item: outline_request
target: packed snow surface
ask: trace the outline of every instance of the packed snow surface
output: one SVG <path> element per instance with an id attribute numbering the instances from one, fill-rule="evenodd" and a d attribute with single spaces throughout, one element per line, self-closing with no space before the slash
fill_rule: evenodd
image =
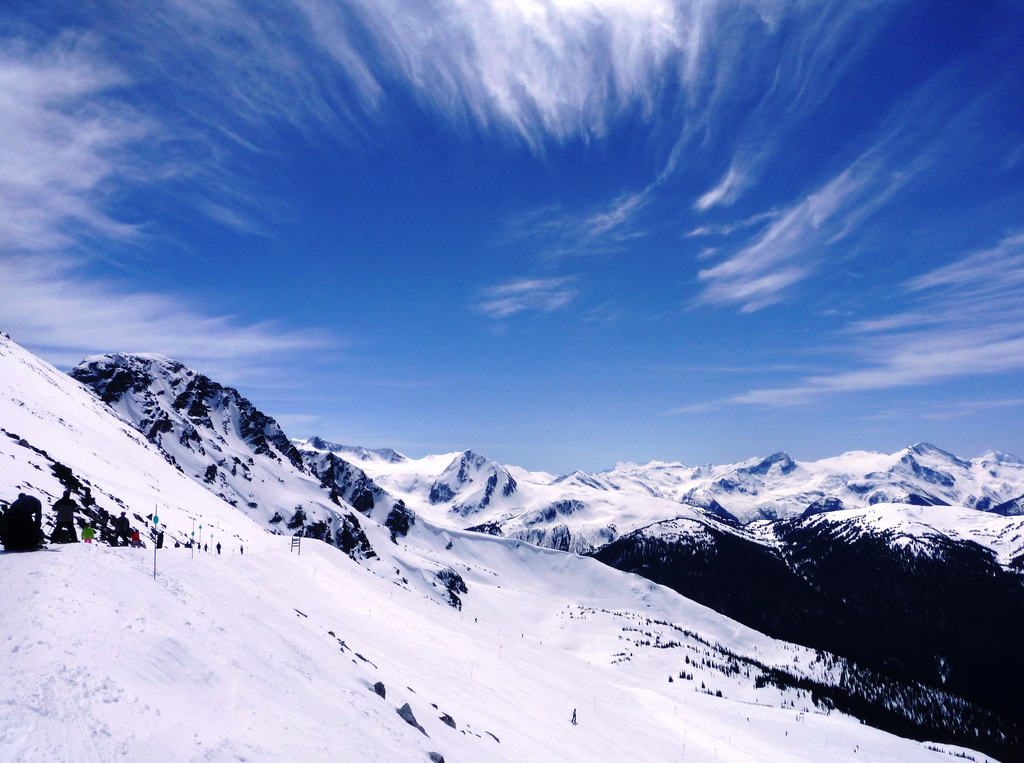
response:
<path id="1" fill-rule="evenodd" d="M 684 666 L 683 659 L 712 654 L 703 644 L 651 619 L 674 624 L 762 660 L 814 673 L 813 653 L 757 634 L 657 586 L 585 559 L 499 539 L 458 537 L 449 555 L 431 530 L 424 530 L 412 546 L 395 546 L 368 570 L 322 542 L 306 541 L 300 553 L 290 551 L 288 539 L 267 535 L 219 555 L 171 548 L 159 552 L 155 580 L 151 550 L 67 545 L 58 551 L 0 555 L 0 643 L 5 654 L 0 673 L 0 758 L 7 760 L 424 760 L 435 750 L 448 761 L 663 760 L 942 760 L 945 756 L 838 715 L 824 716 L 797 693 L 752 688 L 748 680 L 693 666 L 694 680 L 666 681 Z M 461 612 L 426 594 L 430 573 L 423 559 L 452 561 L 470 589 Z M 636 637 L 653 632 L 680 645 L 668 649 L 638 645 Z M 405 723 L 395 711 L 408 703 L 425 734 Z M 385 684 L 386 699 L 371 691 L 376 681 Z M 722 698 L 698 691 L 701 681 Z"/>

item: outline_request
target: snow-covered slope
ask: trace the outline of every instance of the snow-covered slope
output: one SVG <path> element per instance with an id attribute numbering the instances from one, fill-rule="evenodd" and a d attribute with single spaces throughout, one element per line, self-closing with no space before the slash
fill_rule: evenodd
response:
<path id="1" fill-rule="evenodd" d="M 168 541 L 188 541 L 195 520 L 197 540 L 201 524 L 205 538 L 244 543 L 263 534 L 258 525 L 189 478 L 169 466 L 162 453 L 83 386 L 17 346 L 6 335 L 0 334 L 0 482 L 5 503 L 10 503 L 22 491 L 31 492 L 44 502 L 47 534 L 54 523 L 48 509 L 65 488 L 73 488 L 80 504 L 88 487 L 95 504 L 91 511 L 95 515 L 102 510 L 114 518 L 124 510 L 135 528 L 145 531 L 156 512 L 162 529 L 168 531 Z"/>
<path id="2" fill-rule="evenodd" d="M 826 710 L 847 675 L 866 675 L 839 659 L 765 637 L 653 583 L 583 558 L 508 540 L 438 527 L 420 518 L 392 542 L 390 530 L 364 517 L 365 534 L 377 553 L 353 558 L 324 543 L 306 538 L 299 551 L 182 472 L 85 388 L 0 336 L 0 484 L 8 501 L 21 490 L 39 495 L 47 506 L 70 483 L 80 499 L 88 486 L 99 510 L 126 510 L 141 526 L 155 510 L 169 539 L 188 539 L 194 520 L 225 545 L 221 555 L 168 545 L 154 556 L 152 551 L 77 543 L 35 553 L 0 553 L 0 703 L 0 760 L 276 760 L 485 761 L 729 759 L 820 760 L 936 760 L 934 749 L 960 750 L 903 740 Z M 919 695 L 921 712 L 950 704 L 939 695 Z M 400 715 L 406 704 L 422 731 Z"/>
<path id="3" fill-rule="evenodd" d="M 837 713 L 824 714 L 801 689 L 754 685 L 774 665 L 791 675 L 824 678 L 843 669 L 807 650 L 771 641 L 664 590 L 588 560 L 487 538 L 456 538 L 457 563 L 469 588 L 461 612 L 427 597 L 414 585 L 395 585 L 424 574 L 422 556 L 443 557 L 444 545 L 430 542 L 429 531 L 369 571 L 318 541 L 307 541 L 300 555 L 289 553 L 286 540 L 270 536 L 241 555 L 191 557 L 185 549 L 163 550 L 156 581 L 146 552 L 79 545 L 53 553 L 0 555 L 0 633 L 7 655 L 0 670 L 0 758 L 19 760 L 256 760 L 430 761 L 433 752 L 449 761 L 674 760 L 943 760 L 931 748 L 957 752 L 957 748 L 917 743 L 886 734 Z M 405 722 L 397 712 L 407 704 L 422 732 Z"/>

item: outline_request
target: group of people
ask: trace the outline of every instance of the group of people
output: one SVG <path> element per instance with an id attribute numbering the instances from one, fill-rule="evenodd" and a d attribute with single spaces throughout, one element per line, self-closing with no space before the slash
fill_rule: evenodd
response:
<path id="1" fill-rule="evenodd" d="M 0 516 L 0 541 L 7 551 L 27 551 L 40 549 L 47 539 L 42 528 L 42 505 L 38 498 L 21 492 L 18 497 Z M 81 509 L 72 497 L 72 491 L 68 489 L 53 505 L 55 524 L 49 538 L 50 543 L 78 543 L 79 539 L 75 524 L 75 512 Z M 100 509 L 100 537 L 113 545 L 142 546 L 140 533 L 132 528 L 124 510 L 113 522 L 112 527 L 108 529 L 109 514 Z M 82 541 L 91 544 L 98 534 L 92 524 L 86 523 L 82 529 Z M 93 504 L 89 489 L 85 488 L 83 503 Z"/>
<path id="2" fill-rule="evenodd" d="M 42 528 L 42 505 L 38 498 L 21 492 L 18 497 L 6 510 L 0 513 L 0 542 L 7 551 L 28 551 L 41 549 L 47 539 Z M 72 490 L 67 489 L 53 505 L 54 515 L 54 527 L 48 539 L 50 543 L 79 543 L 78 533 L 75 524 L 75 512 L 82 510 L 72 497 Z M 98 508 L 99 539 L 114 546 L 144 547 L 139 531 L 133 529 L 125 511 L 111 523 L 109 512 Z M 97 530 L 92 523 L 85 523 L 82 528 L 81 539 L 90 545 L 97 537 Z M 84 488 L 83 504 L 91 507 L 94 503 L 89 488 Z M 164 534 L 161 530 L 154 539 L 158 549 L 163 547 Z M 222 544 L 218 541 L 215 546 L 217 554 L 221 554 Z M 210 551 L 207 544 L 200 547 L 205 551 Z M 190 539 L 185 547 L 193 546 Z M 240 554 L 244 554 L 244 547 L 240 547 Z M 175 547 L 181 547 L 180 543 L 175 541 Z"/>

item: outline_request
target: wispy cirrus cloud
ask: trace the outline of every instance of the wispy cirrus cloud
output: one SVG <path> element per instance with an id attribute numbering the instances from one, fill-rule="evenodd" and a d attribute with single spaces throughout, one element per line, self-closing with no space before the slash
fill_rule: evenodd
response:
<path id="1" fill-rule="evenodd" d="M 487 317 L 494 319 L 504 319 L 523 312 L 553 312 L 567 306 L 578 292 L 570 286 L 573 279 L 567 278 L 530 279 L 518 279 L 505 284 L 488 288 L 482 291 L 481 300 L 475 305 L 475 309 Z"/>
<path id="2" fill-rule="evenodd" d="M 503 243 L 527 241 L 537 248 L 538 254 L 547 259 L 613 253 L 622 250 L 628 242 L 648 234 L 641 222 L 642 214 L 653 198 L 654 185 L 637 192 L 622 194 L 607 205 L 581 214 L 571 214 L 558 207 L 539 209 L 510 221 Z"/>
<path id="3" fill-rule="evenodd" d="M 51 31 L 52 45 L 33 51 L 15 37 L 5 37 L 0 82 L 0 150 L 21 179 L 5 177 L 6 237 L 21 246 L 52 247 L 75 242 L 74 224 L 112 237 L 131 233 L 103 204 L 113 189 L 192 178 L 196 209 L 222 225 L 250 232 L 259 228 L 248 208 L 253 200 L 231 154 L 256 151 L 282 126 L 299 131 L 313 144 L 370 139 L 398 92 L 409 93 L 454 125 L 510 136 L 543 153 L 548 143 L 601 138 L 619 116 L 639 117 L 660 131 L 685 122 L 687 135 L 732 129 L 735 115 L 721 104 L 742 101 L 769 84 L 764 110 L 810 101 L 853 47 L 844 43 L 875 22 L 877 8 L 897 4 L 900 0 L 859 0 L 836 8 L 780 7 L 730 0 L 684 3 L 667 0 L 529 0 L 400 0 L 384 5 L 374 0 L 290 0 L 284 3 L 232 0 L 157 0 L 116 6 L 100 21 L 75 33 Z M 730 203 L 755 173 L 749 156 L 741 151 L 723 180 L 698 202 L 701 208 Z M 774 83 L 750 83 L 750 71 L 771 71 L 772 56 L 780 57 Z M 144 141 L 148 158 L 173 152 L 174 161 L 142 167 L 137 142 Z M 668 119 L 660 99 L 681 84 L 686 96 L 673 98 Z M 665 174 L 682 165 L 682 152 L 668 161 Z M 614 219 L 588 221 L 595 229 Z"/>
<path id="4" fill-rule="evenodd" d="M 453 2 L 400 1 L 384 8 L 375 2 L 360 0 L 353 4 L 360 22 L 368 29 L 389 70 L 399 73 L 434 108 L 456 120 L 468 118 L 482 125 L 509 129 L 537 147 L 550 138 L 561 140 L 575 135 L 598 136 L 606 131 L 609 118 L 620 110 L 637 105 L 643 110 L 652 111 L 668 64 L 698 54 L 699 28 L 709 23 L 704 8 L 661 0 L 558 2 L 547 0 L 511 4 L 500 0 L 457 0 Z"/>
<path id="5" fill-rule="evenodd" d="M 113 191 L 117 182 L 136 178 L 141 169 L 134 148 L 155 129 L 152 121 L 111 97 L 111 92 L 127 83 L 127 77 L 95 56 L 90 38 L 66 36 L 42 48 L 13 42 L 0 51 L 0 251 L 51 251 L 71 246 L 81 237 L 127 239 L 137 230 L 113 218 L 104 207 L 105 197 Z"/>
<path id="6" fill-rule="evenodd" d="M 220 374 L 230 381 L 259 374 L 265 367 L 286 364 L 298 356 L 311 356 L 339 346 L 339 340 L 324 330 L 288 330 L 271 321 L 249 323 L 229 315 L 212 315 L 182 299 L 164 294 L 129 291 L 114 282 L 86 278 L 73 261 L 61 256 L 40 255 L 0 258 L 0 282 L 5 286 L 0 305 L 0 327 L 15 340 L 64 368 L 79 362 L 83 356 L 100 352 L 125 351 L 156 352 L 202 367 L 207 373 Z"/>
<path id="7" fill-rule="evenodd" d="M 695 304 L 738 305 L 742 312 L 753 312 L 781 301 L 790 287 L 808 277 L 819 266 L 823 252 L 849 232 L 853 226 L 889 197 L 909 177 L 908 173 L 887 173 L 875 146 L 822 186 L 789 208 L 784 210 L 750 243 L 718 265 L 699 271 L 698 277 L 705 285 Z"/>
<path id="8" fill-rule="evenodd" d="M 718 406 L 734 404 L 782 407 L 807 404 L 827 395 L 882 390 L 939 383 L 951 379 L 1017 372 L 1024 368 L 1024 235 L 1009 235 L 993 247 L 968 253 L 954 262 L 907 281 L 903 290 L 909 306 L 905 311 L 850 323 L 842 338 L 845 349 L 857 362 L 851 370 L 808 376 L 792 386 L 751 390 L 708 405 Z M 695 412 L 687 408 L 674 412 Z"/>
<path id="9" fill-rule="evenodd" d="M 735 201 L 741 190 L 748 181 L 748 175 L 734 163 L 720 182 L 699 198 L 694 204 L 695 209 L 703 211 L 717 205 L 729 205 Z"/>
<path id="10" fill-rule="evenodd" d="M 996 400 L 961 401 L 948 403 L 939 407 L 933 406 L 921 413 L 921 417 L 928 420 L 946 420 L 966 417 L 988 412 L 1024 407 L 1024 399 L 998 399 Z"/>

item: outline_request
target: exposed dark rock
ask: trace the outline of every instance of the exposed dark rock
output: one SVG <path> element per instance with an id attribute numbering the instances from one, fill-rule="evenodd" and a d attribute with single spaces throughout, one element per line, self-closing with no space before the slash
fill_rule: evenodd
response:
<path id="1" fill-rule="evenodd" d="M 417 721 L 409 704 L 405 703 L 401 708 L 397 709 L 397 712 L 403 720 L 410 725 L 416 728 L 426 736 L 429 736 L 421 725 Z"/>
<path id="2" fill-rule="evenodd" d="M 432 752 L 428 752 L 428 756 L 432 763 L 445 763 L 445 759 L 440 753 L 431 751 Z"/>
<path id="3" fill-rule="evenodd" d="M 406 507 L 403 501 L 399 500 L 389 513 L 385 521 L 385 525 L 391 532 L 391 541 L 396 542 L 397 535 L 406 536 L 411 528 L 415 523 L 415 513 Z"/>
<path id="4" fill-rule="evenodd" d="M 927 493 L 922 494 L 914 493 L 909 493 L 906 497 L 905 502 L 911 505 L 920 506 L 949 506 L 948 502 Z"/>
<path id="5" fill-rule="evenodd" d="M 203 375 L 189 371 L 181 363 L 157 356 L 111 354 L 98 357 L 69 371 L 69 375 L 91 388 L 106 403 L 115 405 L 128 393 L 135 395 L 150 413 L 147 422 L 138 422 L 138 428 L 152 441 L 158 445 L 161 433 L 173 431 L 175 424 L 160 407 L 157 394 L 151 390 L 156 375 L 164 376 L 171 382 L 175 396 L 171 407 L 181 426 L 180 443 L 188 447 L 200 441 L 195 426 L 212 429 L 211 411 L 233 408 L 237 411 L 236 422 L 239 435 L 256 454 L 280 460 L 279 452 L 297 468 L 304 471 L 301 454 L 275 421 L 258 410 L 234 388 L 222 386 Z"/>
<path id="6" fill-rule="evenodd" d="M 808 506 L 802 514 L 803 518 L 830 512 L 840 511 L 846 508 L 840 499 L 833 497 L 824 497 L 814 502 Z"/>
<path id="7" fill-rule="evenodd" d="M 322 453 L 303 451 L 304 462 L 309 471 L 319 478 L 323 487 L 330 492 L 331 499 L 336 503 L 343 500 L 360 512 L 370 512 L 378 502 L 386 497 L 386 492 L 381 488 L 359 468 L 332 453 Z"/>
<path id="8" fill-rule="evenodd" d="M 459 574 L 450 568 L 445 568 L 437 573 L 437 578 L 443 583 L 449 598 L 450 605 L 460 610 L 462 606 L 461 599 L 458 594 L 461 593 L 465 594 L 469 592 L 465 583 Z"/>
<path id="9" fill-rule="evenodd" d="M 386 690 L 385 686 L 382 682 L 378 681 L 372 686 L 373 690 L 376 694 L 382 698 L 386 698 Z"/>
<path id="10" fill-rule="evenodd" d="M 452 500 L 455 496 L 455 492 L 446 484 L 436 483 L 432 485 L 429 495 L 429 499 L 432 504 L 447 502 Z"/>
<path id="11" fill-rule="evenodd" d="M 340 526 L 335 532 L 335 542 L 337 546 L 355 560 L 373 558 L 377 556 L 360 524 L 359 519 L 353 514 L 349 513 L 340 517 Z"/>
<path id="12" fill-rule="evenodd" d="M 504 535 L 501 525 L 497 522 L 490 522 L 466 528 L 467 531 L 469 531 L 501 537 Z"/>

